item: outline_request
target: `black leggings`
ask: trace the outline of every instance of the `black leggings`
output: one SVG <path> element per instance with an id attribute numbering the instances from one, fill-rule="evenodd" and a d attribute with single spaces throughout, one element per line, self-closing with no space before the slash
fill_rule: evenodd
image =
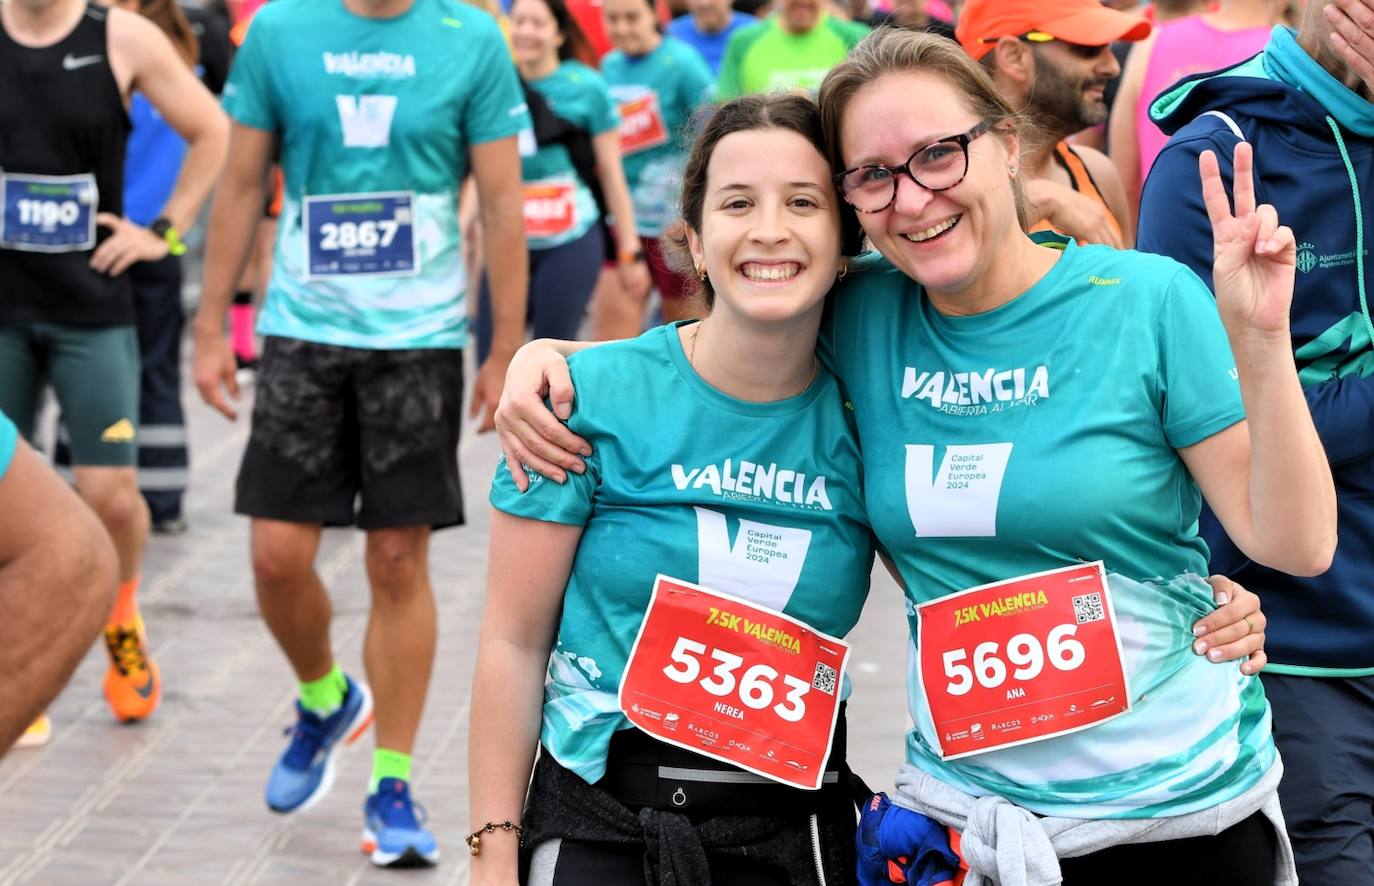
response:
<path id="1" fill-rule="evenodd" d="M 1159 842 L 1127 844 L 1113 847 L 1084 856 L 1062 860 L 1063 886 L 1104 886 L 1108 884 L 1167 884 L 1171 886 L 1269 886 L 1274 882 L 1275 834 L 1269 821 L 1260 813 L 1256 813 L 1219 834 Z"/>

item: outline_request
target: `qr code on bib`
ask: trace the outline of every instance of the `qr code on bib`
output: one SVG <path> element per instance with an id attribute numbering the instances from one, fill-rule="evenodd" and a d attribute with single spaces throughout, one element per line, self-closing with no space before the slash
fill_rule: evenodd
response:
<path id="1" fill-rule="evenodd" d="M 1073 597 L 1072 601 L 1077 625 L 1104 619 L 1105 614 L 1100 593 L 1094 593 Z"/>
<path id="2" fill-rule="evenodd" d="M 818 661 L 813 679 L 812 686 L 816 689 L 830 695 L 835 695 L 837 679 L 837 672 L 833 667 Z"/>

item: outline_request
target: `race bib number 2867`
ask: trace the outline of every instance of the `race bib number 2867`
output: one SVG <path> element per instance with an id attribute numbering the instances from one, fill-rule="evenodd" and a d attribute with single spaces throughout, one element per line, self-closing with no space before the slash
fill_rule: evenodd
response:
<path id="1" fill-rule="evenodd" d="M 788 616 L 749 602 L 660 575 L 620 686 L 620 708 L 636 727 L 663 741 L 726 762 L 789 785 L 814 790 L 821 786 L 837 717 L 841 683 L 850 648 L 842 641 L 814 630 Z"/>

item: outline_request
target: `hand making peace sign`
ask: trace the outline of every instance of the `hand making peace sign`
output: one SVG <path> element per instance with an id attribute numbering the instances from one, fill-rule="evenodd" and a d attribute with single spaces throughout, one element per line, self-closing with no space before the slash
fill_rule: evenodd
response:
<path id="1" fill-rule="evenodd" d="M 1258 333 L 1287 335 L 1295 279 L 1296 243 L 1292 229 L 1280 225 L 1275 207 L 1266 203 L 1257 207 L 1253 178 L 1253 148 L 1243 141 L 1235 148 L 1233 189 L 1235 205 L 1234 215 L 1221 179 L 1217 157 L 1210 151 L 1202 152 L 1199 163 L 1204 199 L 1212 227 L 1214 240 L 1214 291 L 1222 319 L 1231 333 L 1249 330 Z"/>

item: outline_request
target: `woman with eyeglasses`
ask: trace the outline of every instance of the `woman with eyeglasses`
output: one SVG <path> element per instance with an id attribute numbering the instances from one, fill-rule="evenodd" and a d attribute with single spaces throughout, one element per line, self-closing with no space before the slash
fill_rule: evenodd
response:
<path id="1" fill-rule="evenodd" d="M 1252 668 L 1207 668 L 1223 635 L 1192 628 L 1213 603 L 1202 575 L 1208 554 L 1195 529 L 1203 494 L 1248 556 L 1275 568 L 1309 575 L 1325 569 L 1335 544 L 1335 508 L 1330 474 L 1297 381 L 1287 341 L 1296 244 L 1268 206 L 1255 206 L 1248 145 L 1238 149 L 1234 211 L 1211 160 L 1200 171 L 1214 226 L 1216 302 L 1191 272 L 1164 258 L 1024 236 L 1018 182 L 1018 122 L 982 68 L 951 44 L 922 35 L 887 31 L 869 38 L 829 75 L 819 95 L 830 159 L 840 191 L 879 254 L 836 290 L 820 344 L 851 402 L 863 450 L 867 517 L 908 590 L 913 659 L 907 761 L 897 781 L 898 801 L 960 832 L 963 854 L 975 875 L 1001 882 L 1096 884 L 1139 870 L 1179 883 L 1252 884 L 1296 882 L 1275 788 L 1283 771 L 1270 736 L 1268 707 Z M 507 449 L 537 468 L 563 456 L 528 432 L 543 419 L 527 403 L 506 406 Z M 512 371 L 506 390 L 535 389 L 550 372 L 546 349 Z M 1262 633 L 1263 621 L 1241 619 L 1237 633 Z M 560 376 L 550 399 L 568 397 Z"/>

